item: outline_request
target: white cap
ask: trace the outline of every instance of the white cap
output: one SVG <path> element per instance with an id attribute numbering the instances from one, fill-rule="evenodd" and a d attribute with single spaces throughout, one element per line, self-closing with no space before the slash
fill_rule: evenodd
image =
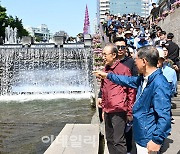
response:
<path id="1" fill-rule="evenodd" d="M 163 48 L 159 47 L 155 48 L 158 50 L 159 54 L 159 58 L 165 58 L 165 57 L 164 53 Z"/>
<path id="2" fill-rule="evenodd" d="M 134 53 L 134 52 L 133 48 L 129 47 L 128 48 L 130 53 Z"/>

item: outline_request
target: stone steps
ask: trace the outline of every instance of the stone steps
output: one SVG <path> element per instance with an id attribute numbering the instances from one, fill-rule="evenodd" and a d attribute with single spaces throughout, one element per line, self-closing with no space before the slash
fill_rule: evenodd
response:
<path id="1" fill-rule="evenodd" d="M 173 106 L 172 109 L 180 108 L 180 101 L 172 101 Z"/>
<path id="2" fill-rule="evenodd" d="M 178 81 L 178 87 L 177 85 L 178 91 L 177 89 L 178 92 L 177 97 L 172 98 L 172 105 L 173 103 L 172 110 L 172 115 L 175 116 L 180 116 L 180 81 Z"/>
<path id="3" fill-rule="evenodd" d="M 177 97 L 172 98 L 172 101 L 176 101 L 176 102 L 180 101 L 180 95 L 177 95 Z"/>
<path id="4" fill-rule="evenodd" d="M 180 116 L 180 108 L 175 108 L 177 109 L 172 109 L 172 115 L 175 116 Z"/>

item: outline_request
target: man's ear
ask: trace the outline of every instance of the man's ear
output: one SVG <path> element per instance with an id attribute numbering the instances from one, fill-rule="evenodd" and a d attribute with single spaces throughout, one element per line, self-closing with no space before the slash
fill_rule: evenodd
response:
<path id="1" fill-rule="evenodd" d="M 113 58 L 117 58 L 117 57 L 116 53 L 112 53 L 113 57 Z"/>
<path id="2" fill-rule="evenodd" d="M 145 65 L 149 62 L 144 58 L 142 58 L 143 62 L 144 65 L 145 63 Z"/>

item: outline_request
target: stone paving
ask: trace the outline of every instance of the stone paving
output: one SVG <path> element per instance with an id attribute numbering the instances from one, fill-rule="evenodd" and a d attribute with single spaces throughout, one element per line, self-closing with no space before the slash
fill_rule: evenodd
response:
<path id="1" fill-rule="evenodd" d="M 172 124 L 172 129 L 170 137 L 169 135 L 168 137 L 165 141 L 164 144 L 163 148 L 162 146 L 161 154 L 180 154 L 180 116 L 176 116 L 174 118 L 175 120 L 175 124 Z M 109 154 L 107 147 L 106 145 L 105 148 L 104 154 Z M 136 153 L 133 148 L 133 152 L 130 154 L 136 154 Z"/>
<path id="2" fill-rule="evenodd" d="M 173 117 L 175 120 L 175 124 L 172 124 L 172 129 L 170 137 L 169 135 L 168 137 L 165 141 L 164 145 L 162 149 L 162 153 L 165 154 L 180 154 L 180 116 L 175 116 Z"/>

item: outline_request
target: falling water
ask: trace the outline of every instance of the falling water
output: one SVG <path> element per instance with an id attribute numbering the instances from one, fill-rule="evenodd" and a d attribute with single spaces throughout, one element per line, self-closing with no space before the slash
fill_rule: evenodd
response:
<path id="1" fill-rule="evenodd" d="M 0 91 L 2 96 L 25 95 L 32 95 L 39 94 L 37 95 L 50 94 L 55 94 L 84 93 L 88 93 L 92 92 L 92 75 L 91 71 L 92 67 L 92 61 L 91 50 L 82 48 L 81 49 L 61 48 L 7 48 L 0 48 L 0 59 L 1 69 L 0 76 L 1 74 L 1 79 L 0 83 L 1 87 Z"/>

